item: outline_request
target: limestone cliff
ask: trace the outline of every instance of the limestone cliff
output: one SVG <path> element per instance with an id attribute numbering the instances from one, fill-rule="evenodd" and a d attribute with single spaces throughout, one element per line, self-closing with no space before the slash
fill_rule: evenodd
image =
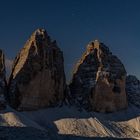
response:
<path id="1" fill-rule="evenodd" d="M 89 43 L 89 44 L 86 51 L 83 55 L 79 62 L 77 63 L 73 76 L 70 86 L 71 93 L 73 97 L 73 99 L 75 99 L 76 104 L 85 108 L 100 112 L 112 112 L 123 109 L 127 108 L 127 99 L 125 89 L 125 87 L 126 71 L 123 65 L 119 59 L 114 55 L 110 52 L 109 48 L 104 45 L 105 44 L 98 42 L 100 41 L 95 40 L 94 42 Z"/>
<path id="2" fill-rule="evenodd" d="M 38 109 L 46 107 L 53 106 L 57 104 L 63 100 L 65 87 L 65 81 L 63 53 L 57 45 L 56 41 L 52 41 L 45 30 L 43 29 L 37 29 L 31 36 L 27 42 L 26 43 L 24 47 L 20 52 L 15 59 L 13 66 L 12 71 L 9 82 L 9 101 L 10 105 L 18 110 L 31 110 Z"/>

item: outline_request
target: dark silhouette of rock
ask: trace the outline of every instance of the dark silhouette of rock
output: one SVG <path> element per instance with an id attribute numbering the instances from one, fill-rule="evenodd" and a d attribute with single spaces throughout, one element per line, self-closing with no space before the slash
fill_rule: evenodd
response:
<path id="1" fill-rule="evenodd" d="M 63 58 L 63 54 L 62 52 L 57 45 L 56 41 L 52 41 L 45 30 L 43 29 L 37 29 L 31 36 L 29 39 L 26 43 L 24 47 L 17 56 L 14 62 L 11 75 L 9 81 L 9 95 L 8 93 L 9 101 L 10 105 L 18 110 L 33 110 L 51 106 L 54 106 L 58 104 L 63 100 L 64 96 L 65 84 L 66 86 L 65 80 L 64 67 L 63 62 L 64 62 Z"/>
<path id="2" fill-rule="evenodd" d="M 89 44 L 86 51 L 83 55 L 79 62 L 77 63 L 70 86 L 71 93 L 72 97 L 78 106 L 83 107 L 86 109 L 89 109 L 100 112 L 112 112 L 127 108 L 127 99 L 125 89 L 125 87 L 126 71 L 123 65 L 119 59 L 114 55 L 110 52 L 109 48 L 107 47 L 102 43 L 100 43 L 96 40 L 93 42 L 89 43 Z"/>
<path id="3" fill-rule="evenodd" d="M 5 58 L 3 53 L 1 49 L 0 52 L 0 110 L 2 110 L 6 108 L 6 104 L 4 94 L 5 96 L 6 88 L 6 79 L 5 64 Z"/>
<path id="4" fill-rule="evenodd" d="M 126 79 L 126 91 L 128 95 L 128 99 L 129 103 L 131 103 L 136 106 L 140 108 L 140 82 L 137 78 L 137 77 L 132 75 L 128 75 Z"/>

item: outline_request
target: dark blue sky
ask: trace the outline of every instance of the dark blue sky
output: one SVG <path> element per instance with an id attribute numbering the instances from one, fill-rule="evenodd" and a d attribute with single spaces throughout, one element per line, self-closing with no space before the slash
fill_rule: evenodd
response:
<path id="1" fill-rule="evenodd" d="M 60 47 L 64 53 L 65 61 L 65 67 L 68 78 L 71 74 L 74 63 L 78 60 L 85 49 L 86 45 L 92 40 L 97 39 L 109 46 L 110 50 L 120 58 L 124 64 L 126 68 L 128 73 L 134 74 L 140 78 L 140 0 L 38 0 L 14 0 L 8 1 L 4 0 L 0 2 L 0 48 L 4 50 L 7 58 L 13 59 L 22 47 L 32 32 L 37 28 L 43 27 L 47 29 L 48 33 L 52 38 L 52 39 L 56 39 Z"/>

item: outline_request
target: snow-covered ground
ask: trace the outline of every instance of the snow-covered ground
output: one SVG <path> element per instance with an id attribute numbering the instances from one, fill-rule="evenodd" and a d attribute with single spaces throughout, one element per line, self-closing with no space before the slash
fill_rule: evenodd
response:
<path id="1" fill-rule="evenodd" d="M 39 125 L 35 122 L 30 119 L 22 114 L 23 113 L 18 112 L 13 109 L 9 107 L 7 107 L 7 109 L 3 111 L 0 111 L 0 140 L 32 140 L 30 139 L 37 140 L 49 140 L 48 131 Z"/>
<path id="2" fill-rule="evenodd" d="M 76 109 L 77 108 L 64 106 L 65 107 L 52 108 L 36 111 L 28 112 L 24 112 L 23 114 L 28 117 L 32 120 L 34 121 L 44 128 L 45 128 L 49 131 L 52 136 L 59 137 L 59 135 L 64 135 L 64 136 L 68 135 L 82 137 L 110 137 L 135 138 L 135 137 L 139 138 L 140 136 L 140 111 L 137 107 L 131 106 L 126 110 L 114 113 L 107 114 L 99 113 L 92 113 L 84 111 L 79 111 Z"/>
<path id="3" fill-rule="evenodd" d="M 24 135 L 23 129 L 24 130 L 25 128 L 25 133 L 26 139 L 29 138 L 29 139 L 34 136 L 38 139 L 45 139 L 47 140 L 48 138 L 56 140 L 65 140 L 63 139 L 70 140 L 82 140 L 80 139 L 86 140 L 90 140 L 94 138 L 97 139 L 108 139 L 110 136 L 110 139 L 117 138 L 123 138 L 121 139 L 128 138 L 134 138 L 139 139 L 140 137 L 140 109 L 137 108 L 131 105 L 127 110 L 122 111 L 114 113 L 105 114 L 101 113 L 93 113 L 84 111 L 80 111 L 74 107 L 66 106 L 54 108 L 43 109 L 38 111 L 22 112 L 18 112 L 8 107 L 9 108 L 5 111 L 0 113 L 0 125 L 9 130 L 11 128 L 16 129 L 12 131 L 12 129 L 7 132 L 13 132 L 17 133 L 21 131 L 22 133 L 22 139 Z M 3 132 L 0 126 L 0 133 Z M 17 128 L 21 128 L 20 131 L 17 130 Z M 29 134 L 31 135 L 27 135 L 27 131 Z"/>

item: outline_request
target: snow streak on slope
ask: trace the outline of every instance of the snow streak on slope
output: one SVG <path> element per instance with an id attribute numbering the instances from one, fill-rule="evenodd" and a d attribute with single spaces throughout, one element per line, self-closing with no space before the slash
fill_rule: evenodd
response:
<path id="1" fill-rule="evenodd" d="M 136 138 L 136 139 L 140 138 L 140 109 L 133 106 L 131 106 L 126 110 L 114 113 L 105 114 L 103 113 L 87 112 L 83 110 L 78 110 L 74 107 L 63 106 L 61 107 L 45 109 L 37 111 L 23 112 L 18 112 L 8 107 L 7 110 L 0 112 L 0 139 L 21 140 L 27 139 L 28 140 L 32 139 L 37 140 L 49 140 L 47 139 L 56 140 L 77 140 L 108 139 L 112 139 L 121 138 L 123 139 L 128 138 L 133 139 L 131 138 Z"/>
<path id="2" fill-rule="evenodd" d="M 48 134 L 47 130 L 44 129 L 35 122 L 31 120 L 27 117 L 26 117 L 19 112 L 18 112 L 14 110 L 9 107 L 7 107 L 7 109 L 3 111 L 0 111 L 0 140 L 32 140 L 30 139 L 39 140 L 49 140 Z"/>
<path id="3" fill-rule="evenodd" d="M 137 140 L 140 136 L 140 110 L 133 106 L 131 106 L 126 110 L 114 113 L 107 114 L 99 113 L 92 113 L 84 111 L 78 111 L 76 108 L 72 107 L 68 107 L 64 106 L 66 107 L 55 108 L 51 108 L 38 111 L 28 112 L 24 112 L 23 114 L 40 125 L 41 126 L 47 129 L 52 136 L 56 138 L 60 139 L 64 138 L 61 136 L 72 136 L 71 139 L 74 139 L 73 136 L 78 137 L 88 138 L 99 137 L 105 137 L 132 138 L 137 138 Z"/>

